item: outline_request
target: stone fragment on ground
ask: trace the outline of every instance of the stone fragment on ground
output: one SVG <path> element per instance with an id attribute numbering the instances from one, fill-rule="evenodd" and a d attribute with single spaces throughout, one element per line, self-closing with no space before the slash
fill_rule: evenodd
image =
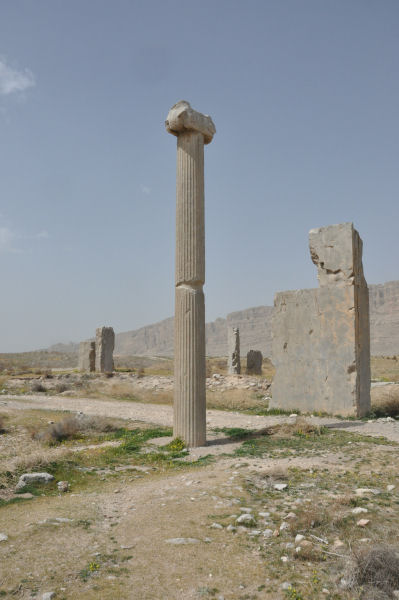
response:
<path id="1" fill-rule="evenodd" d="M 2 533 L 0 533 L 0 542 L 4 542 L 8 540 L 8 536 L 6 534 Z"/>
<path id="2" fill-rule="evenodd" d="M 15 489 L 18 490 L 23 489 L 27 485 L 33 483 L 39 483 L 46 484 L 54 480 L 54 476 L 48 473 L 43 472 L 41 473 L 26 473 L 20 476 L 18 483 Z"/>
<path id="3" fill-rule="evenodd" d="M 172 538 L 165 540 L 166 543 L 176 545 L 195 544 L 200 542 L 200 540 L 195 538 Z"/>

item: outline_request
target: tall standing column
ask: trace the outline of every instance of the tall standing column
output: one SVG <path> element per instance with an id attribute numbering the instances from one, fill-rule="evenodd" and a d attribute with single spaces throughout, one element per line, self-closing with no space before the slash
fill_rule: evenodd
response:
<path id="1" fill-rule="evenodd" d="M 168 132 L 177 136 L 176 246 L 175 309 L 175 346 L 174 357 L 175 367 L 174 424 L 174 437 L 180 437 L 191 447 L 204 445 L 206 441 L 205 348 L 205 310 L 203 288 L 205 280 L 204 182 L 204 144 L 210 143 L 216 130 L 211 118 L 193 110 L 188 102 L 180 101 L 170 109 L 165 125 Z"/>

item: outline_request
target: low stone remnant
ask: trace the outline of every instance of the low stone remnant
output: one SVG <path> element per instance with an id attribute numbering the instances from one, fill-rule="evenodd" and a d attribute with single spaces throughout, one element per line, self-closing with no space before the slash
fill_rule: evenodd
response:
<path id="1" fill-rule="evenodd" d="M 309 239 L 311 257 L 318 270 L 319 288 L 276 293 L 272 330 L 272 359 L 276 372 L 272 387 L 272 400 L 269 406 L 288 410 L 297 409 L 303 412 L 320 411 L 347 416 L 351 415 L 359 417 L 364 415 L 370 410 L 370 339 L 368 287 L 363 273 L 362 260 L 362 240 L 351 222 L 310 230 Z"/>
<path id="2" fill-rule="evenodd" d="M 241 374 L 240 351 L 240 336 L 238 328 L 229 328 L 228 333 L 228 374 Z"/>
<path id="3" fill-rule="evenodd" d="M 114 370 L 113 354 L 115 342 L 115 336 L 113 328 L 104 326 L 96 329 L 95 356 L 95 369 L 97 372 L 112 373 Z"/>
<path id="4" fill-rule="evenodd" d="M 249 374 L 259 375 L 262 374 L 262 363 L 263 359 L 262 352 L 258 350 L 250 350 L 247 354 L 247 362 L 246 373 Z"/>
<path id="5" fill-rule="evenodd" d="M 95 370 L 95 342 L 88 340 L 82 342 L 79 344 L 78 367 L 79 371 L 94 372 Z"/>
<path id="6" fill-rule="evenodd" d="M 49 483 L 54 480 L 54 476 L 50 474 L 45 472 L 39 473 L 26 473 L 21 475 L 18 482 L 17 487 L 16 485 L 16 490 L 21 490 L 27 485 L 34 483 L 38 483 L 45 484 Z"/>

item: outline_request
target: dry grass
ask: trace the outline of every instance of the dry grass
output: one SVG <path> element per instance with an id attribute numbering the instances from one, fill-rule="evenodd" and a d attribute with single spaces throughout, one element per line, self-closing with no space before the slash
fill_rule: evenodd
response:
<path id="1" fill-rule="evenodd" d="M 320 435 L 322 431 L 322 427 L 318 425 L 311 423 L 302 417 L 297 417 L 294 423 L 285 423 L 276 425 L 265 429 L 258 433 L 276 436 L 277 437 L 284 437 L 284 438 L 296 435 L 297 436 Z"/>
<path id="2" fill-rule="evenodd" d="M 356 564 L 353 570 L 351 583 L 353 587 L 360 586 L 365 587 L 367 596 L 362 596 L 369 598 L 383 598 L 382 593 L 387 595 L 385 597 L 392 598 L 392 591 L 399 589 L 399 554 L 398 549 L 387 546 L 376 546 L 366 551 L 360 552 L 355 555 Z"/>
<path id="3" fill-rule="evenodd" d="M 399 415 L 399 384 L 392 384 L 390 385 L 374 387 L 371 391 L 371 411 L 377 416 L 390 416 L 394 417 Z"/>
<path id="4" fill-rule="evenodd" d="M 259 397 L 259 393 L 253 391 L 253 390 L 241 388 L 242 389 L 230 389 L 223 392 L 221 391 L 215 391 L 207 390 L 207 408 L 213 409 L 234 410 L 244 410 L 261 407 L 261 400 Z M 263 408 L 267 408 L 266 404 Z"/>
<path id="5" fill-rule="evenodd" d="M 57 422 L 49 425 L 45 430 L 38 430 L 35 428 L 31 429 L 31 435 L 33 439 L 52 445 L 56 445 L 63 441 L 77 438 L 83 434 L 104 433 L 114 431 L 119 427 L 108 418 L 88 416 L 83 415 L 81 416 L 68 416 Z"/>
<path id="6" fill-rule="evenodd" d="M 6 431 L 6 424 L 5 426 L 6 417 L 4 415 L 0 415 L 0 434 L 4 434 Z"/>

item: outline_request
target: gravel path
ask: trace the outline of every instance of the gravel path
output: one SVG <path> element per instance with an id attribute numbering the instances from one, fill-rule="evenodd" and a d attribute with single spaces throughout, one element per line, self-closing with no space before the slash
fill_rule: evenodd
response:
<path id="1" fill-rule="evenodd" d="M 41 409 L 67 411 L 75 412 L 80 411 L 89 415 L 97 415 L 127 419 L 168 426 L 173 425 L 173 416 L 172 405 L 148 404 L 134 402 L 85 398 L 71 398 L 58 396 L 30 395 L 19 396 L 9 395 L 3 395 L 0 400 L 0 410 L 15 409 Z M 265 416 L 249 415 L 238 412 L 207 410 L 207 424 L 208 428 L 223 427 L 239 427 L 255 429 L 260 429 L 278 423 L 290 422 L 290 418 L 283 416 Z M 378 421 L 368 422 L 336 419 L 332 417 L 328 418 L 310 417 L 314 423 L 331 426 L 338 429 L 374 436 L 383 436 L 392 441 L 399 442 L 399 422 L 386 422 Z"/>

